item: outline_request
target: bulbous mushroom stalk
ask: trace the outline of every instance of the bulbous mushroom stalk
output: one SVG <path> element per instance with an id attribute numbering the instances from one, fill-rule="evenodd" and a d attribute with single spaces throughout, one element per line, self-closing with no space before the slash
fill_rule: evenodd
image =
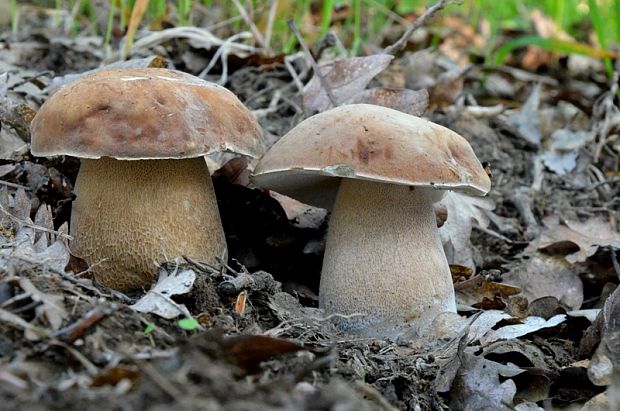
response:
<path id="1" fill-rule="evenodd" d="M 403 332 L 403 328 L 413 323 L 419 329 L 426 328 L 440 312 L 457 312 L 449 267 L 440 241 L 433 204 L 441 198 L 442 192 L 431 188 L 418 188 L 359 180 L 343 179 L 331 215 L 322 272 L 319 297 L 321 306 L 331 313 L 351 314 L 363 313 L 340 322 L 344 329 L 362 334 L 395 336 Z"/>
<path id="2" fill-rule="evenodd" d="M 227 249 L 224 233 L 220 221 L 217 203 L 208 168 L 202 157 L 178 160 L 151 160 L 123 161 L 107 158 L 82 160 L 74 191 L 77 199 L 73 202 L 71 218 L 72 252 L 90 262 L 92 271 L 98 281 L 113 288 L 127 290 L 142 287 L 152 282 L 157 272 L 157 264 L 181 255 L 212 264 L 217 264 L 216 257 L 226 258 Z"/>
<path id="3" fill-rule="evenodd" d="M 335 108 L 304 120 L 272 146 L 255 167 L 253 179 L 256 184 L 320 207 L 333 208 L 329 226 L 320 287 L 319 305 L 331 314 L 344 314 L 337 323 L 344 329 L 369 336 L 398 338 L 422 333 L 440 312 L 456 312 L 451 276 L 436 227 L 437 222 L 432 204 L 440 199 L 442 190 L 456 190 L 475 195 L 485 195 L 490 187 L 490 180 L 467 141 L 451 130 L 426 120 L 384 107 L 364 104 L 353 104 Z"/>

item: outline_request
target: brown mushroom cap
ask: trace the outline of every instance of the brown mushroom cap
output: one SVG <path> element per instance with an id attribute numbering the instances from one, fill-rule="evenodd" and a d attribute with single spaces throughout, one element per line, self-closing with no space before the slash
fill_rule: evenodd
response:
<path id="1" fill-rule="evenodd" d="M 455 132 L 427 120 L 384 107 L 365 104 L 353 104 L 338 107 L 306 119 L 279 140 L 261 159 L 254 172 L 253 181 L 257 184 L 308 203 L 328 207 L 338 187 L 338 180 L 331 177 L 353 178 L 402 185 L 423 186 L 460 191 L 475 195 L 484 195 L 490 190 L 490 180 L 468 142 Z M 322 194 L 317 193 L 320 187 Z"/>
<path id="2" fill-rule="evenodd" d="M 37 156 L 69 155 L 84 158 L 112 157 L 118 159 L 192 158 L 215 152 L 232 152 L 258 158 L 264 149 L 260 127 L 250 112 L 233 93 L 222 87 L 182 72 L 158 68 L 141 69 L 114 69 L 100 71 L 86 76 L 61 88 L 44 103 L 31 124 L 32 136 L 32 153 Z"/>

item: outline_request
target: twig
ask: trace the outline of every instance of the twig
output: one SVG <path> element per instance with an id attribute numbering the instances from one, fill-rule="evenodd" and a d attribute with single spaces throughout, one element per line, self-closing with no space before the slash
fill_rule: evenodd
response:
<path id="1" fill-rule="evenodd" d="M 0 180 L 0 184 L 10 187 L 15 188 L 20 188 L 26 190 L 30 190 L 30 188 L 29 187 L 18 184 L 13 183 L 2 180 Z"/>
<path id="2" fill-rule="evenodd" d="M 358 389 L 363 396 L 374 402 L 377 405 L 383 410 L 388 411 L 396 411 L 397 409 L 390 404 L 381 393 L 378 392 L 376 388 L 367 383 L 357 380 L 354 383 L 356 388 Z"/>
<path id="3" fill-rule="evenodd" d="M 411 25 L 395 43 L 385 48 L 382 53 L 394 55 L 405 47 L 406 43 L 415 31 L 426 24 L 428 20 L 432 18 L 438 11 L 453 3 L 460 4 L 463 0 L 440 0 L 429 8 L 419 17 Z"/>
<path id="4" fill-rule="evenodd" d="M 533 239 L 538 234 L 539 226 L 537 221 L 531 208 L 531 204 L 530 200 L 531 196 L 528 187 L 522 186 L 515 190 L 513 195 L 509 198 L 519 213 L 521 221 L 525 226 L 525 238 L 529 240 Z"/>
<path id="5" fill-rule="evenodd" d="M 277 12 L 279 2 L 275 0 L 271 0 L 271 3 L 268 15 L 268 19 L 266 28 L 265 33 L 265 49 L 270 51 L 270 45 L 273 32 L 273 28 Z"/>
<path id="6" fill-rule="evenodd" d="M 179 404 L 183 404 L 185 396 L 183 392 L 170 383 L 155 367 L 149 363 L 145 361 L 135 361 L 136 365 L 140 368 L 142 372 L 148 376 L 153 382 L 174 400 Z"/>
<path id="7" fill-rule="evenodd" d="M 87 312 L 79 321 L 75 322 L 68 326 L 55 332 L 53 335 L 70 344 L 79 338 L 93 326 L 107 316 L 111 314 L 115 306 L 99 306 Z"/>
<path id="8" fill-rule="evenodd" d="M 617 257 L 616 250 L 612 245 L 610 248 L 610 250 L 612 263 L 615 271 L 618 278 L 620 278 L 620 264 Z"/>
<path id="9" fill-rule="evenodd" d="M 76 359 L 80 362 L 91 376 L 97 375 L 99 372 L 99 368 L 95 365 L 84 355 L 80 352 L 69 345 L 61 341 L 57 340 L 51 340 L 49 345 L 54 345 L 59 346 L 63 348 L 68 352 Z"/>
<path id="10" fill-rule="evenodd" d="M 242 32 L 234 35 L 225 40 L 223 44 L 219 46 L 209 63 L 197 76 L 204 79 L 211 69 L 212 69 L 219 59 L 222 65 L 220 78 L 217 83 L 221 85 L 225 84 L 227 82 L 228 74 L 228 60 L 227 58 L 230 53 L 230 46 L 235 40 L 240 39 L 246 38 L 252 34 L 246 32 Z"/>
<path id="11" fill-rule="evenodd" d="M 41 77 L 49 75 L 49 76 L 53 76 L 54 74 L 52 71 L 46 70 L 30 76 L 25 77 L 21 80 L 15 83 L 8 88 L 9 90 L 13 90 L 27 83 L 37 79 Z"/>
<path id="12" fill-rule="evenodd" d="M 299 93 L 302 93 L 304 87 L 299 75 L 298 75 L 293 66 L 292 61 L 301 56 L 303 56 L 303 53 L 299 52 L 292 55 L 285 56 L 284 61 L 285 65 L 293 80 L 298 89 Z"/>
<path id="13" fill-rule="evenodd" d="M 245 8 L 242 6 L 238 0 L 231 0 L 239 12 L 245 23 L 249 26 L 254 38 L 259 45 L 264 48 L 267 53 L 269 52 L 264 38 L 248 14 Z"/>
<path id="14" fill-rule="evenodd" d="M 474 225 L 473 228 L 477 229 L 487 234 L 502 240 L 509 244 L 511 244 L 515 243 L 514 241 L 507 237 L 491 229 L 483 227 L 478 225 Z"/>
<path id="15" fill-rule="evenodd" d="M 50 233 L 55 235 L 61 238 L 69 240 L 73 240 L 73 237 L 65 233 L 55 230 L 50 229 L 37 225 L 28 222 L 20 219 L 14 216 L 9 212 L 0 204 L 0 211 L 14 221 L 25 227 L 30 228 L 36 231 L 40 231 Z"/>
<path id="16" fill-rule="evenodd" d="M 612 178 L 605 180 L 606 179 L 597 182 L 590 186 L 585 189 L 589 190 L 592 190 L 597 188 L 603 185 L 608 184 L 620 183 L 620 177 L 612 177 Z"/>
<path id="17" fill-rule="evenodd" d="M 8 323 L 18 327 L 25 331 L 29 331 L 36 335 L 38 338 L 42 339 L 48 337 L 48 332 L 44 329 L 31 324 L 23 319 L 19 316 L 12 313 L 0 307 L 0 322 Z"/>
<path id="18" fill-rule="evenodd" d="M 238 272 L 228 265 L 227 263 L 222 257 L 216 256 L 215 258 L 218 263 L 227 270 L 234 274 L 236 276 L 240 275 L 239 274 L 239 272 Z"/>
<path id="19" fill-rule="evenodd" d="M 101 297 L 111 297 L 103 293 L 93 286 L 85 283 L 80 279 L 74 278 L 74 276 L 70 274 L 64 272 L 60 270 L 57 270 L 48 266 L 43 266 L 44 269 L 62 277 L 67 280 L 79 286 L 96 294 Z M 41 266 L 42 262 L 31 259 L 26 257 L 22 255 L 9 254 L 7 255 L 3 255 L 4 258 L 12 259 L 36 266 Z"/>
<path id="20" fill-rule="evenodd" d="M 310 52 L 301 35 L 297 29 L 293 20 L 289 18 L 288 24 L 291 31 L 296 37 L 301 46 L 308 61 L 312 66 L 315 75 L 318 79 L 322 87 L 325 91 L 331 103 L 334 107 L 338 107 L 337 100 L 333 94 L 329 85 L 326 80 L 323 76 L 317 63 L 314 58 Z"/>

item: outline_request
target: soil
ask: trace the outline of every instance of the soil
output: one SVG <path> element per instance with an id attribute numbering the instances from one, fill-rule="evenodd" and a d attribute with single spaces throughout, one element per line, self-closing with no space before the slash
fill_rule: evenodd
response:
<path id="1" fill-rule="evenodd" d="M 484 345 L 438 330 L 430 338 L 401 341 L 364 338 L 341 332 L 316 308 L 324 239 L 329 222 L 301 228 L 265 189 L 232 183 L 236 179 L 222 172 L 213 178 L 229 247 L 229 260 L 221 267 L 210 267 L 198 262 L 166 263 L 168 273 L 191 268 L 198 276 L 190 293 L 173 297 L 199 322 L 194 329 L 183 329 L 177 322 L 129 308 L 144 292 L 124 296 L 95 283 L 87 275 L 49 269 L 42 261 L 14 262 L 0 271 L 0 408 L 38 410 L 137 410 L 192 409 L 225 410 L 366 410 L 385 409 L 432 410 L 461 409 L 464 396 L 476 394 L 467 381 L 481 376 L 466 358 L 492 362 L 493 367 L 516 365 L 526 371 L 516 376 L 500 370 L 493 381 L 481 380 L 489 391 L 514 380 L 515 390 L 505 409 L 521 404 L 534 404 L 545 408 L 579 406 L 606 388 L 592 384 L 586 367 L 604 332 L 602 324 L 577 317 L 498 343 Z M 547 112 L 545 119 L 551 129 L 570 127 L 592 131 L 606 116 L 596 113 L 609 86 L 596 74 L 564 72 L 559 61 L 530 78 L 475 66 L 463 75 L 457 97 L 448 103 L 434 101 L 424 115 L 466 137 L 481 161 L 490 163 L 493 177 L 491 224 L 473 229 L 470 240 L 475 270 L 495 291 L 475 287 L 476 304 L 462 304 L 461 318 L 477 316 L 471 307 L 530 313 L 535 310 L 546 320 L 575 308 L 601 308 L 619 281 L 613 246 L 601 247 L 586 260 L 571 266 L 583 285 L 581 307 L 568 307 L 558 296 L 542 302 L 523 295 L 510 296 L 501 289 L 503 275 L 533 259 L 545 216 L 559 214 L 565 219 L 586 221 L 599 215 L 617 233 L 619 192 L 617 147 L 610 142 L 595 160 L 596 140 L 581 146 L 576 170 L 560 176 L 540 163 L 541 147 L 530 145 L 504 112 L 481 115 L 470 108 L 472 101 L 522 108 L 536 83 L 542 84 L 540 103 Z M 27 143 L 28 136 L 18 134 L 20 120 L 27 127 L 28 117 L 6 117 L 23 103 L 36 110 L 47 96 L 53 77 L 97 68 L 103 57 L 87 40 L 54 36 L 27 26 L 17 35 L 0 35 L 1 71 L 9 71 L 9 90 L 0 83 L 2 133 Z M 255 56 L 231 57 L 226 85 L 252 110 L 263 112 L 258 118 L 272 142 L 303 119 L 301 97 L 281 55 L 266 63 Z M 32 219 L 40 204 L 50 204 L 56 231 L 68 220 L 79 161 L 71 158 L 35 158 L 26 150 L 0 159 L 0 165 L 14 168 L 1 176 L 5 192 L 14 196 L 19 186 L 27 187 Z M 168 41 L 155 48 L 175 68 L 197 74 L 191 63 L 211 57 L 214 51 L 195 48 L 183 41 Z M 248 289 L 244 312 L 236 308 L 240 294 L 222 292 L 223 282 L 246 273 L 271 273 L 262 285 Z M 400 55 L 375 83 L 383 87 L 414 86 L 398 74 L 410 64 L 411 52 Z M 491 87 L 491 76 L 510 82 L 515 92 L 509 100 Z M 4 221 L 0 245 L 14 240 L 19 227 Z M 63 309 L 59 327 L 54 327 L 46 297 Z M 563 257 L 576 248 L 574 242 L 545 251 L 546 255 Z M 559 93 L 561 83 L 565 92 L 588 84 L 597 99 L 584 99 L 581 93 Z M 599 186 L 590 178 L 598 172 L 616 182 Z M 46 298 L 23 292 L 28 281 Z M 81 272 L 85 266 L 73 259 L 67 271 Z M 224 68 L 217 64 L 208 78 L 218 80 Z M 309 81 L 311 71 L 300 68 L 303 83 Z M 496 324 L 495 330 L 518 320 L 513 318 Z"/>

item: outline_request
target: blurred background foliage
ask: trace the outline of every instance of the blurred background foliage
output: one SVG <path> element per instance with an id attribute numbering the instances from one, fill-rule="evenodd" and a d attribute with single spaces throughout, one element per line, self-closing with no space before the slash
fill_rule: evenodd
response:
<path id="1" fill-rule="evenodd" d="M 291 53 L 299 47 L 287 24 L 287 19 L 293 19 L 307 42 L 311 45 L 323 38 L 329 32 L 333 32 L 351 54 L 369 54 L 395 40 L 411 22 L 437 0 L 161 0 L 0 0 L 0 9 L 5 9 L 4 23 L 18 34 L 25 13 L 35 11 L 45 14 L 70 35 L 98 35 L 104 38 L 104 46 L 114 47 L 131 42 L 136 29 L 143 27 L 156 31 L 167 28 L 188 25 L 205 28 L 221 38 L 225 38 L 241 31 L 252 31 L 256 40 L 258 35 L 268 42 L 267 49 L 277 53 Z M 515 49 L 533 46 L 550 51 L 568 54 L 583 54 L 602 59 L 605 63 L 609 75 L 612 71 L 612 61 L 617 55 L 617 46 L 620 41 L 620 0 L 463 0 L 462 5 L 452 5 L 442 12 L 431 28 L 433 43 L 438 44 L 448 31 L 459 31 L 468 41 L 468 50 L 481 58 L 487 64 L 503 63 Z"/>

